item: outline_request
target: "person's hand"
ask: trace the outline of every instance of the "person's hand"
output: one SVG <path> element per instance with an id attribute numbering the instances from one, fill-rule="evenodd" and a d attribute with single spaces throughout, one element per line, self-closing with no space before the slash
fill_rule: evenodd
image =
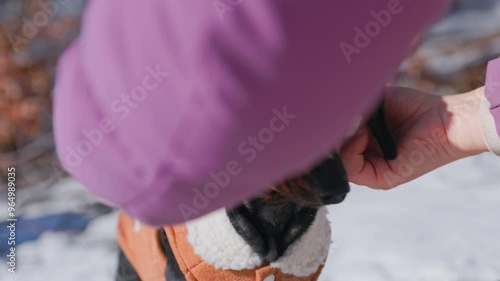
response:
<path id="1" fill-rule="evenodd" d="M 355 136 L 346 141 L 340 153 L 350 181 L 357 184 L 379 189 L 389 189 L 416 178 L 444 165 L 461 158 L 488 151 L 482 137 L 480 121 L 479 108 L 481 98 L 484 94 L 484 87 L 468 93 L 459 95 L 442 97 L 423 93 L 407 88 L 387 88 L 384 108 L 386 122 L 397 145 L 398 157 L 392 161 L 385 160 L 375 140 L 366 125 L 361 126 Z"/>

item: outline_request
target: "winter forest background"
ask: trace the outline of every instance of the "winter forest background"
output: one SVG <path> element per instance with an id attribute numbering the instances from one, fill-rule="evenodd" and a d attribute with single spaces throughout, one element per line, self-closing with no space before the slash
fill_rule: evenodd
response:
<path id="1" fill-rule="evenodd" d="M 118 211 L 103 205 L 85 191 L 81 185 L 67 176 L 57 163 L 51 131 L 51 104 L 55 67 L 58 58 L 62 52 L 78 34 L 81 15 L 85 5 L 85 0 L 0 0 L 0 184 L 0 280 L 85 280 L 114 281 L 117 245 L 115 239 L 115 224 Z M 500 193 L 499 178 L 500 160 L 491 155 L 486 154 L 457 162 L 393 191 L 379 192 L 356 186 L 345 203 L 329 208 L 334 241 L 321 280 L 346 281 L 500 281 Z M 452 12 L 425 34 L 422 46 L 402 64 L 395 83 L 445 95 L 467 91 L 484 85 L 486 61 L 500 56 L 500 0 L 463 0 L 455 2 Z M 18 242 L 18 271 L 15 275 L 7 272 L 5 257 L 7 250 L 5 224 L 7 218 L 6 173 L 9 166 L 15 166 L 17 170 Z M 45 13 L 48 20 L 26 27 L 35 21 L 37 13 Z M 55 3 L 54 9 L 43 8 L 49 2 Z"/>

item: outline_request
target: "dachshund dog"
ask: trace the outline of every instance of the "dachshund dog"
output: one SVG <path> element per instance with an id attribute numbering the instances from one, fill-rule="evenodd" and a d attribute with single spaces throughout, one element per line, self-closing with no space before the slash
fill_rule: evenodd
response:
<path id="1" fill-rule="evenodd" d="M 247 201 L 232 209 L 226 209 L 220 222 L 228 221 L 229 226 L 250 248 L 263 265 L 272 265 L 284 259 L 288 255 L 300 255 L 304 252 L 290 252 L 290 248 L 301 240 L 315 240 L 315 236 L 305 235 L 317 221 L 323 220 L 329 226 L 326 217 L 326 211 L 320 211 L 326 205 L 341 203 L 346 197 L 350 189 L 345 169 L 337 153 L 333 153 L 308 173 L 288 180 L 272 188 L 260 197 Z M 178 243 L 178 235 L 167 228 L 160 228 L 158 232 L 158 244 L 167 262 L 164 268 L 163 275 L 160 280 L 175 281 L 180 280 L 227 280 L 222 277 L 213 275 L 214 270 L 210 271 L 211 276 L 202 276 L 207 279 L 186 278 L 186 272 L 191 273 L 184 265 L 179 265 L 178 261 L 186 259 L 172 242 Z M 382 103 L 367 122 L 386 159 L 391 160 L 397 156 L 396 146 L 386 125 Z M 126 255 L 121 250 L 119 264 L 119 275 L 117 280 L 141 280 Z M 292 278 L 285 275 L 271 280 L 316 280 L 322 268 L 318 263 L 314 273 L 303 279 Z M 205 231 L 215 228 L 219 231 L 223 231 L 223 225 L 213 225 L 216 220 L 212 220 L 210 225 Z M 325 237 L 330 235 L 329 229 L 321 229 Z M 243 278 L 231 276 L 228 280 L 243 280 Z M 206 236 L 218 236 L 219 232 L 214 234 Z M 233 257 L 222 257 L 222 259 L 230 259 Z M 321 262 L 326 258 L 327 251 Z M 201 255 L 201 261 L 206 256 Z M 189 229 L 190 222 L 186 223 Z M 192 244 L 192 239 L 188 241 Z M 257 280 L 267 280 L 263 278 Z"/>

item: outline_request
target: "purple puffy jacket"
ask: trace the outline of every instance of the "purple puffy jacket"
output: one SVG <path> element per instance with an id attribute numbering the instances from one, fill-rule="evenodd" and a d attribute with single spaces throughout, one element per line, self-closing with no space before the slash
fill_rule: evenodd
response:
<path id="1" fill-rule="evenodd" d="M 417 33 L 444 14 L 448 3 L 444 0 L 351 0 L 347 1 L 261 0 L 207 0 L 195 1 L 173 0 L 152 0 L 139 3 L 133 0 L 93 1 L 88 2 L 81 35 L 61 58 L 57 74 L 55 104 L 55 131 L 58 153 L 64 167 L 92 192 L 106 201 L 122 207 L 132 216 L 154 225 L 177 223 L 194 218 L 223 206 L 229 206 L 262 191 L 271 183 L 308 168 L 338 144 L 356 116 L 371 109 L 384 85 L 394 74 Z M 500 105 L 500 94 L 489 94 L 491 105 Z M 500 125 L 500 109 L 496 108 L 492 112 Z M 500 72 L 498 62 L 493 71 Z"/>

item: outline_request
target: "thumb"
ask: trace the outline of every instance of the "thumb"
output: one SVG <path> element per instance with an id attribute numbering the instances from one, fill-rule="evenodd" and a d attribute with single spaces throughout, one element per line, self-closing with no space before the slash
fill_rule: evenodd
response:
<path id="1" fill-rule="evenodd" d="M 364 153 L 369 143 L 370 137 L 370 133 L 368 128 L 366 124 L 362 124 L 359 128 L 355 135 L 345 141 L 340 151 L 340 156 L 349 178 L 354 177 L 362 171 L 364 164 Z"/>

